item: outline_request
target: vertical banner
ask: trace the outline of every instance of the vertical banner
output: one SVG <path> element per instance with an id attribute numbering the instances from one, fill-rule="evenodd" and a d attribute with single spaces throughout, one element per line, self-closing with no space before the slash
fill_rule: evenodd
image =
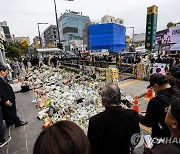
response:
<path id="1" fill-rule="evenodd" d="M 143 80 L 146 74 L 146 70 L 144 64 L 142 63 L 138 63 L 137 66 L 137 70 L 136 75 L 137 79 Z"/>
<path id="2" fill-rule="evenodd" d="M 158 7 L 154 5 L 155 6 L 148 7 L 147 10 L 147 14 L 146 29 L 146 37 L 145 44 L 145 48 L 149 50 L 153 49 L 155 45 L 155 41 L 157 26 L 157 19 L 158 11 Z"/>

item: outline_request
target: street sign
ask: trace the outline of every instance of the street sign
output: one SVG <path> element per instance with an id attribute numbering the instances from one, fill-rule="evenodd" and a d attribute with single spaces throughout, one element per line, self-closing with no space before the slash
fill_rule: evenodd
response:
<path id="1" fill-rule="evenodd" d="M 158 11 L 158 7 L 154 5 L 155 6 L 148 7 L 147 10 L 147 14 L 146 29 L 146 35 L 145 48 L 150 50 L 154 48 L 155 44 L 155 40 L 157 27 L 157 19 Z"/>

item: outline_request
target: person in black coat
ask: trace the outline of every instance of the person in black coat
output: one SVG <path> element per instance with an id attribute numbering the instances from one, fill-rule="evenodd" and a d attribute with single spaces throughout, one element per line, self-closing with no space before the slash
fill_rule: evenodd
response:
<path id="1" fill-rule="evenodd" d="M 169 106 L 170 104 L 170 100 L 173 96 L 178 97 L 180 93 L 178 88 L 172 87 L 170 85 L 166 76 L 160 73 L 156 73 L 150 76 L 150 84 L 147 88 L 151 88 L 157 93 L 156 96 L 149 101 L 146 111 L 146 115 L 145 116 L 139 115 L 139 117 L 140 123 L 148 127 L 152 127 L 152 135 L 150 136 L 159 138 L 164 137 L 170 137 L 170 131 L 166 125 L 165 123 L 165 119 L 166 113 L 164 112 L 165 108 Z"/>
<path id="2" fill-rule="evenodd" d="M 0 148 L 6 145 L 11 139 L 11 137 L 10 136 L 6 137 L 5 136 L 5 129 L 3 123 L 2 111 L 1 106 L 1 92 L 0 95 Z"/>
<path id="3" fill-rule="evenodd" d="M 170 101 L 170 103 L 171 105 L 165 109 L 166 114 L 165 121 L 166 125 L 167 125 L 171 132 L 171 137 L 169 138 L 165 138 L 165 140 L 163 144 L 161 144 L 157 145 L 150 150 L 147 146 L 145 149 L 144 154 L 171 154 L 169 153 L 175 154 L 179 154 L 180 152 L 180 118 L 180 98 L 177 97 L 173 97 Z"/>
<path id="4" fill-rule="evenodd" d="M 0 66 L 0 85 L 1 101 L 2 107 L 3 117 L 6 123 L 7 128 L 8 127 L 14 124 L 15 124 L 15 127 L 23 126 L 24 125 L 28 123 L 29 122 L 25 122 L 21 121 L 17 115 L 16 108 L 15 95 L 11 86 L 6 82 L 4 78 L 7 74 L 7 68 L 5 66 L 1 65 Z"/>
<path id="5" fill-rule="evenodd" d="M 119 87 L 113 84 L 108 84 L 103 87 L 101 95 L 102 97 L 102 105 L 105 106 L 106 110 L 90 118 L 89 122 L 88 133 L 88 138 L 90 142 L 90 150 L 91 154 L 116 154 L 120 153 L 125 154 L 129 154 L 132 149 L 131 140 L 132 135 L 140 132 L 139 122 L 138 118 L 138 114 L 137 112 L 130 109 L 123 109 L 120 105 L 121 99 L 121 95 Z"/>

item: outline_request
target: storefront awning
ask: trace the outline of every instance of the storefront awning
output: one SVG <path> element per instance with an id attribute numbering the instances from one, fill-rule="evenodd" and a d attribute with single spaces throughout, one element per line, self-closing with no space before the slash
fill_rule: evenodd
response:
<path id="1" fill-rule="evenodd" d="M 35 49 L 40 53 L 46 53 L 59 52 L 62 50 L 58 48 L 37 48 L 39 49 Z"/>

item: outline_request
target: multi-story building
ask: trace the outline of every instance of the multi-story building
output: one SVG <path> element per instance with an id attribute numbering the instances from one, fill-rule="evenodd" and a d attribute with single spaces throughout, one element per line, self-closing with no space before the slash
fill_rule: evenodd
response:
<path id="1" fill-rule="evenodd" d="M 91 22 L 87 23 L 86 23 L 83 29 L 83 44 L 86 50 L 89 50 L 89 41 L 88 36 L 89 38 L 88 29 L 89 25 L 91 25 Z"/>
<path id="2" fill-rule="evenodd" d="M 51 25 L 43 32 L 44 36 L 45 44 L 47 46 L 51 44 L 51 45 L 56 46 L 57 46 L 58 35 L 57 32 L 57 26 L 55 25 Z"/>
<path id="3" fill-rule="evenodd" d="M 141 46 L 145 44 L 145 33 L 142 33 L 138 34 L 134 34 L 133 41 L 134 45 L 137 46 Z"/>
<path id="4" fill-rule="evenodd" d="M 101 18 L 101 23 L 116 23 L 117 24 L 124 25 L 124 20 L 120 18 L 116 18 L 112 16 L 106 15 L 105 16 Z"/>
<path id="5" fill-rule="evenodd" d="M 19 42 L 26 41 L 28 44 L 29 46 L 30 42 L 30 38 L 28 37 L 15 37 L 15 42 Z"/>
<path id="6" fill-rule="evenodd" d="M 85 24 L 89 22 L 89 17 L 87 16 L 82 15 L 82 12 L 78 12 L 70 11 L 71 10 L 67 11 L 58 19 L 59 25 L 60 37 L 61 41 L 63 44 L 65 48 L 65 50 L 76 49 L 80 50 L 84 49 L 83 42 L 83 29 L 85 25 Z M 77 44 L 70 44 L 72 43 L 79 43 Z M 78 40 L 79 41 L 74 41 L 74 40 Z"/>
<path id="7" fill-rule="evenodd" d="M 124 20 L 119 18 L 117 18 L 107 15 L 106 15 L 100 19 L 102 20 L 100 21 L 98 21 L 92 20 L 86 24 L 85 25 L 83 29 L 83 45 L 84 45 L 86 50 L 89 50 L 90 49 L 89 44 L 89 37 L 88 28 L 90 25 L 104 23 L 115 23 L 121 25 L 125 24 L 124 23 Z"/>
<path id="8" fill-rule="evenodd" d="M 35 36 L 33 39 L 33 44 L 35 45 L 36 44 L 40 44 L 40 41 L 39 36 Z"/>
<path id="9" fill-rule="evenodd" d="M 89 25 L 95 24 L 99 24 L 100 22 L 99 21 L 91 20 L 90 22 L 86 23 L 83 29 L 83 44 L 85 48 L 85 50 L 89 50 L 89 36 L 88 29 Z"/>
<path id="10" fill-rule="evenodd" d="M 6 39 L 5 36 L 4 31 L 2 27 L 0 27 L 0 63 L 6 63 L 5 52 L 5 47 L 4 47 Z"/>
<path id="11" fill-rule="evenodd" d="M 111 23 L 106 23 L 104 24 L 95 24 L 91 25 L 88 27 L 89 39 L 89 44 L 90 50 L 101 50 L 105 49 L 109 51 L 110 52 L 120 52 L 124 50 L 125 48 L 125 38 L 126 40 L 125 31 L 126 31 L 125 27 L 119 24 Z"/>
<path id="12" fill-rule="evenodd" d="M 12 42 L 10 31 L 8 25 L 7 27 L 7 22 L 5 21 L 1 22 L 0 23 L 0 27 L 2 27 L 4 32 L 5 36 L 7 42 Z"/>

